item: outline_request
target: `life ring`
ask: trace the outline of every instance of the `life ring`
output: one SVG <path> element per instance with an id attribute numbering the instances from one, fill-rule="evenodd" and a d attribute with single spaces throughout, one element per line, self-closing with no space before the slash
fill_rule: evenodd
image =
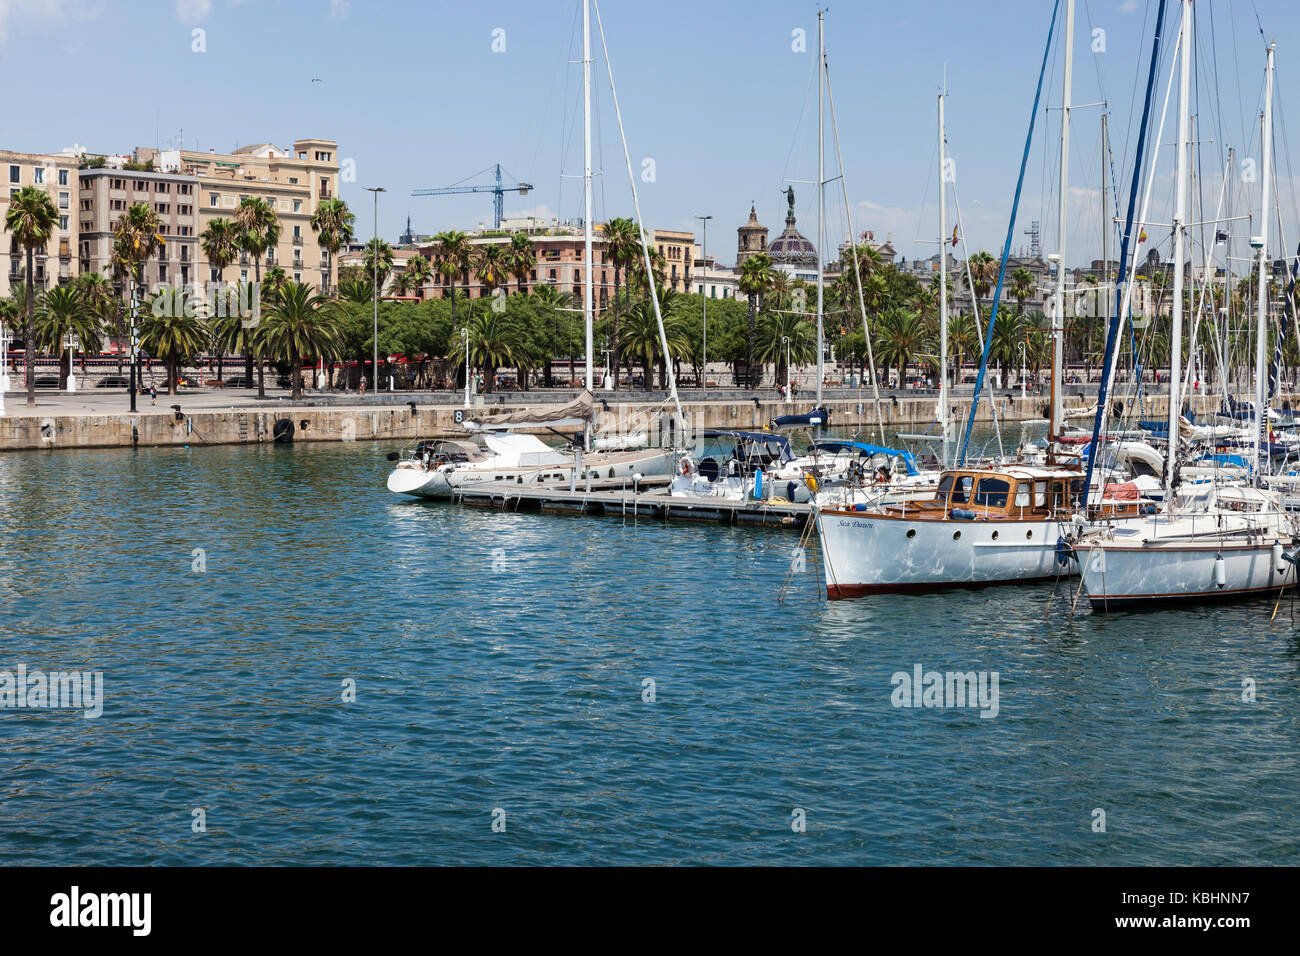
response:
<path id="1" fill-rule="evenodd" d="M 683 458 L 681 464 L 681 474 L 684 476 L 690 476 L 693 471 L 693 464 L 690 458 Z"/>

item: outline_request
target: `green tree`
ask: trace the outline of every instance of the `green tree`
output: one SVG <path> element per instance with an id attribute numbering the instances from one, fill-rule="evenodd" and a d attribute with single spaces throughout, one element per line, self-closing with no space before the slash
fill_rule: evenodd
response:
<path id="1" fill-rule="evenodd" d="M 44 250 L 58 224 L 58 213 L 48 192 L 33 186 L 21 187 L 10 199 L 4 220 L 5 230 L 11 233 L 15 242 L 25 252 L 26 268 L 25 294 L 26 302 L 25 343 L 27 350 L 25 355 L 27 397 L 27 406 L 35 406 L 35 281 L 34 258 L 37 248 Z"/>
<path id="2" fill-rule="evenodd" d="M 373 238 L 366 243 L 363 255 L 363 261 L 365 274 L 378 284 L 381 294 L 393 269 L 394 259 L 391 247 L 385 240 Z"/>
<path id="3" fill-rule="evenodd" d="M 335 358 L 341 356 L 341 330 L 335 314 L 325 297 L 318 294 L 307 284 L 291 281 L 286 283 L 257 330 L 263 351 L 274 360 L 286 362 L 290 368 L 291 398 L 296 401 L 302 397 L 302 358 L 307 355 Z"/>
<path id="4" fill-rule="evenodd" d="M 324 272 L 323 294 L 327 296 L 331 295 L 333 265 L 339 249 L 352 240 L 355 217 L 342 199 L 325 199 L 320 202 L 310 220 L 310 226 L 318 235 L 318 241 L 322 249 L 326 254 L 326 266 Z"/>
<path id="5" fill-rule="evenodd" d="M 68 376 L 72 374 L 73 350 L 64 348 L 66 336 L 70 333 L 80 339 L 82 351 L 94 353 L 100 351 L 102 326 L 99 318 L 76 285 L 57 286 L 44 292 L 39 301 L 35 328 L 36 340 L 40 347 L 61 356 L 67 355 L 67 367 L 60 367 L 60 386 L 66 388 Z"/>
<path id="6" fill-rule="evenodd" d="M 216 280 L 224 283 L 224 270 L 235 260 L 239 251 L 240 236 L 236 224 L 224 218 L 219 217 L 211 220 L 200 236 L 200 245 L 211 269 L 216 270 Z"/>
<path id="7" fill-rule="evenodd" d="M 281 226 L 277 215 L 268 201 L 260 197 L 249 196 L 242 200 L 236 211 L 235 221 L 239 235 L 239 245 L 253 260 L 255 271 L 255 280 L 260 290 L 262 257 L 277 245 L 281 231 Z M 250 327 L 245 329 L 246 373 L 251 379 L 253 366 L 253 353 L 256 339 Z M 265 398 L 264 379 L 264 364 L 262 357 L 257 356 L 257 376 L 258 398 Z"/>
<path id="8" fill-rule="evenodd" d="M 449 280 L 452 306 L 451 320 L 455 326 L 456 280 L 463 277 L 467 282 L 470 254 L 469 236 L 462 231 L 451 229 L 438 234 L 434 237 L 436 265 L 439 274 Z"/>
<path id="9" fill-rule="evenodd" d="M 622 307 L 620 300 L 620 287 L 623 277 L 631 264 L 640 257 L 641 230 L 633 220 L 622 217 L 614 217 L 605 224 L 603 230 L 606 246 L 605 257 L 613 267 L 614 277 L 614 297 L 612 305 L 612 317 L 609 334 L 609 347 L 612 351 L 611 364 L 616 371 L 619 367 L 621 354 L 620 315 Z M 614 380 L 614 391 L 619 389 L 619 376 L 615 371 Z"/>
<path id="10" fill-rule="evenodd" d="M 475 309 L 471 303 L 465 326 L 469 331 L 469 347 L 471 363 L 483 373 L 485 392 L 492 392 L 495 374 L 498 367 L 514 365 L 524 344 L 517 325 L 503 313 L 499 313 L 486 306 Z"/>
<path id="11" fill-rule="evenodd" d="M 518 232 L 511 236 L 510 244 L 505 256 L 507 269 L 515 277 L 519 294 L 524 294 L 526 290 L 525 284 L 528 280 L 530 274 L 537 262 L 537 252 L 531 239 L 526 233 Z"/>
<path id="12" fill-rule="evenodd" d="M 115 222 L 111 256 L 115 272 L 129 279 L 127 287 L 128 303 L 127 308 L 134 310 L 136 324 L 142 324 L 143 317 L 138 306 L 143 298 L 143 275 L 144 263 L 165 243 L 161 233 L 161 222 L 158 216 L 147 204 L 137 203 L 121 214 Z M 132 378 L 135 388 L 141 388 L 143 383 L 137 377 L 133 365 Z"/>
<path id="13" fill-rule="evenodd" d="M 208 341 L 207 329 L 188 304 L 186 290 L 163 286 L 153 297 L 149 307 L 141 315 L 141 343 L 151 354 L 165 357 L 167 368 L 167 385 L 169 394 L 175 395 L 177 376 L 181 360 L 199 355 Z"/>
<path id="14" fill-rule="evenodd" d="M 744 260 L 738 282 L 739 290 L 747 296 L 748 306 L 746 364 L 746 387 L 755 388 L 760 384 L 761 375 L 756 378 L 754 366 L 758 311 L 760 303 L 770 286 L 773 278 L 773 271 L 770 257 L 765 253 L 758 253 Z"/>

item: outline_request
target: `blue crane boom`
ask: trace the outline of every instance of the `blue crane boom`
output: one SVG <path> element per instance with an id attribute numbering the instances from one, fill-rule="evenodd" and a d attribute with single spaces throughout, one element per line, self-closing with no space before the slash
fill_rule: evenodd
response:
<path id="1" fill-rule="evenodd" d="M 495 164 L 495 185 L 452 186 L 439 188 L 413 190 L 412 196 L 432 196 L 471 193 L 494 193 L 494 229 L 500 229 L 503 213 L 503 197 L 505 192 L 517 192 L 521 195 L 525 195 L 534 188 L 533 184 L 522 182 L 505 184 L 502 180 L 501 164 Z"/>

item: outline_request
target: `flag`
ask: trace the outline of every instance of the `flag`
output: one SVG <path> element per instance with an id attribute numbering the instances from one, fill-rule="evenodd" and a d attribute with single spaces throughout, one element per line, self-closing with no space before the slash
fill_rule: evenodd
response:
<path id="1" fill-rule="evenodd" d="M 956 226 L 954 226 L 953 233 L 951 241 L 951 245 L 955 248 L 958 244 L 958 230 Z"/>
<path id="2" fill-rule="evenodd" d="M 1138 239 L 1139 244 L 1143 243 L 1148 240 L 1147 234 L 1144 229 L 1140 231 Z"/>

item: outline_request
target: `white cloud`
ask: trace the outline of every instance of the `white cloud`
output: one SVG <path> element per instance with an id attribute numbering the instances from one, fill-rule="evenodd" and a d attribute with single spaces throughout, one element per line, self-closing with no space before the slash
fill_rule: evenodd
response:
<path id="1" fill-rule="evenodd" d="M 1139 0 L 1125 0 L 1120 6 L 1120 11 L 1124 13 L 1135 13 L 1139 8 Z"/>
<path id="2" fill-rule="evenodd" d="M 187 25 L 196 25 L 204 21 L 211 12 L 211 0 L 176 0 L 176 15 L 181 22 Z"/>
<path id="3" fill-rule="evenodd" d="M 351 5 L 350 0 L 330 0 L 330 17 L 335 18 L 343 18 L 348 14 Z"/>
<path id="4" fill-rule="evenodd" d="M 33 26 L 46 28 L 60 26 L 69 19 L 87 18 L 98 12 L 86 3 L 76 3 L 69 0 L 0 0 L 0 44 L 6 44 L 14 27 Z"/>

